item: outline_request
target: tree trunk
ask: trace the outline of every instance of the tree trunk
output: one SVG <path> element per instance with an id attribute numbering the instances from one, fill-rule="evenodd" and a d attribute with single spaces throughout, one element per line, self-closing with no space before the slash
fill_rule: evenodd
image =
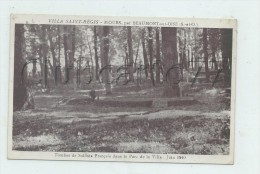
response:
<path id="1" fill-rule="evenodd" d="M 44 68 L 42 67 L 44 67 L 43 63 L 42 52 L 42 48 L 43 47 L 39 46 L 39 51 L 38 52 L 39 56 L 40 70 L 40 77 L 43 78 L 43 74 Z"/>
<path id="2" fill-rule="evenodd" d="M 195 42 L 194 40 L 195 43 L 194 52 L 193 56 L 194 54 L 194 59 L 193 57 L 194 63 L 195 61 L 194 67 L 197 72 L 199 65 L 197 54 L 197 43 L 198 45 L 197 40 L 197 30 L 195 27 L 194 32 L 194 38 Z"/>
<path id="3" fill-rule="evenodd" d="M 103 61 L 102 67 L 106 67 L 110 65 L 109 56 L 108 58 L 109 48 L 109 37 L 108 39 L 109 31 L 109 26 L 103 26 L 102 29 L 102 33 L 101 50 L 102 54 L 101 58 Z M 105 86 L 106 91 L 106 95 L 110 95 L 112 93 L 111 89 L 110 74 L 109 70 L 107 67 L 102 74 L 103 74 Z"/>
<path id="4" fill-rule="evenodd" d="M 164 74 L 166 81 L 164 84 L 163 96 L 166 97 L 175 97 L 180 96 L 179 77 L 180 77 L 178 65 L 178 61 L 177 44 L 177 28 L 169 27 L 164 27 L 161 29 L 162 35 L 162 51 L 164 59 L 165 70 Z"/>
<path id="5" fill-rule="evenodd" d="M 179 45 L 179 55 L 178 53 L 179 57 L 180 67 L 181 74 L 183 77 L 183 69 L 184 65 L 183 67 L 184 62 L 183 64 L 184 60 L 183 62 L 184 58 L 183 60 L 184 56 L 184 53 L 183 44 L 180 37 L 176 38 L 178 39 Z"/>
<path id="6" fill-rule="evenodd" d="M 189 72 L 190 66 L 190 59 L 191 61 L 190 56 L 190 49 L 188 47 L 187 53 L 188 57 L 187 62 L 187 69 Z"/>
<path id="7" fill-rule="evenodd" d="M 60 61 L 61 49 L 61 43 L 60 30 L 60 26 L 56 26 L 58 27 L 58 56 L 57 65 L 58 65 L 55 70 L 56 75 L 57 83 L 61 83 L 62 79 L 61 81 L 61 65 Z"/>
<path id="8" fill-rule="evenodd" d="M 54 67 L 52 65 L 49 59 L 48 60 L 48 64 L 50 68 L 51 75 L 54 77 L 55 77 Z"/>
<path id="9" fill-rule="evenodd" d="M 127 49 L 127 45 L 125 45 L 124 49 L 125 47 L 125 62 L 124 60 L 125 66 L 125 80 L 126 80 L 129 73 L 128 63 L 129 61 L 129 57 Z"/>
<path id="10" fill-rule="evenodd" d="M 94 66 L 93 62 L 93 58 L 92 49 L 90 45 L 90 43 L 87 37 L 87 42 L 89 50 L 90 58 L 92 71 L 91 71 L 93 74 L 93 66 Z"/>
<path id="11" fill-rule="evenodd" d="M 94 26 L 94 47 L 95 61 L 96 69 L 95 67 L 96 72 L 95 70 L 96 74 L 96 80 L 99 80 L 99 74 L 98 76 L 99 70 L 99 66 L 98 57 L 97 42 L 97 35 L 96 26 Z"/>
<path id="12" fill-rule="evenodd" d="M 14 85 L 13 94 L 13 111 L 15 111 L 20 110 L 23 106 L 27 99 L 27 90 L 26 86 L 27 78 L 27 69 L 24 69 L 24 72 L 22 73 L 23 67 L 25 63 L 24 56 L 24 47 L 23 49 L 24 41 L 24 25 L 22 24 L 16 24 L 15 27 L 15 39 L 14 66 L 14 77 L 13 81 Z"/>
<path id="13" fill-rule="evenodd" d="M 160 67 L 161 63 L 160 60 L 161 62 L 160 58 L 161 60 L 160 56 L 161 58 L 160 53 L 160 35 L 159 37 L 160 33 L 160 29 L 158 27 L 156 30 L 156 83 L 160 83 Z"/>
<path id="14" fill-rule="evenodd" d="M 138 42 L 135 58 L 134 65 L 134 73 L 137 69 L 137 60 L 139 52 L 140 43 L 140 39 Z"/>
<path id="15" fill-rule="evenodd" d="M 44 87 L 47 88 L 48 86 L 48 60 L 47 56 L 48 52 L 48 45 L 46 37 L 47 36 L 46 27 L 45 25 L 42 25 L 42 32 L 41 41 L 42 43 L 41 48 L 42 48 L 41 50 L 42 54 L 41 52 L 43 59 L 43 77 Z"/>
<path id="16" fill-rule="evenodd" d="M 216 52 L 215 48 L 212 48 L 212 61 L 214 65 L 214 69 L 217 70 L 218 70 L 218 65 L 216 59 L 216 55 L 215 57 Z"/>
<path id="17" fill-rule="evenodd" d="M 71 47 L 72 45 L 71 51 L 72 49 L 72 55 L 71 59 L 74 59 L 75 57 L 75 52 L 76 38 L 76 27 L 77 26 L 73 25 L 72 34 L 71 32 L 72 38 L 71 37 L 72 41 L 70 42 L 72 42 Z M 74 63 L 74 60 L 73 61 Z"/>
<path id="18" fill-rule="evenodd" d="M 67 46 L 68 38 L 68 31 L 67 26 L 64 26 L 63 42 L 64 46 L 64 50 L 65 66 L 65 79 L 66 79 L 65 83 L 67 83 L 69 78 L 69 74 L 68 67 L 69 69 L 68 64 L 68 55 L 67 57 L 68 53 L 67 55 L 68 49 L 68 44 Z"/>
<path id="19" fill-rule="evenodd" d="M 149 64 L 148 60 L 146 48 L 145 39 L 145 30 L 143 30 L 142 35 L 142 44 L 143 52 L 144 66 L 145 74 L 147 80 L 148 77 Z"/>
<path id="20" fill-rule="evenodd" d="M 183 63 L 182 62 L 183 66 L 183 67 L 186 71 L 187 69 L 187 62 L 186 47 L 186 42 L 187 44 L 186 39 L 186 33 L 184 29 L 183 33 L 184 31 L 184 35 L 183 50 L 183 59 L 182 57 L 183 61 L 182 59 Z"/>
<path id="21" fill-rule="evenodd" d="M 203 49 L 204 55 L 205 67 L 206 81 L 209 82 L 209 77 L 208 62 L 208 41 L 207 39 L 208 35 L 207 30 L 205 27 L 203 30 Z"/>
<path id="22" fill-rule="evenodd" d="M 152 27 L 148 27 L 149 40 L 148 41 L 149 56 L 150 64 L 150 76 L 152 83 L 153 87 L 155 84 L 154 80 L 153 65 L 153 38 L 152 31 Z"/>
<path id="23" fill-rule="evenodd" d="M 74 73 L 74 62 L 75 46 L 75 26 L 66 26 L 67 30 L 67 38 L 66 40 L 67 50 L 66 52 L 68 60 L 67 61 L 67 70 L 66 68 L 67 74 L 67 82 L 69 83 L 73 83 Z"/>
<path id="24" fill-rule="evenodd" d="M 132 39 L 132 35 L 131 26 L 127 26 L 127 42 L 128 46 L 129 58 L 129 65 L 130 63 L 129 71 L 130 75 L 129 73 L 130 77 L 129 75 L 130 81 L 134 82 L 132 81 L 134 81 L 134 77 L 133 72 L 134 74 L 133 67 L 133 52 Z"/>
<path id="25" fill-rule="evenodd" d="M 232 29 L 223 29 L 222 34 L 222 45 L 221 50 L 222 48 L 222 62 L 224 74 L 224 83 L 225 87 L 231 87 L 231 82 L 232 64 Z"/>
<path id="26" fill-rule="evenodd" d="M 33 62 L 32 75 L 35 79 L 36 75 L 37 67 L 36 65 L 37 61 L 36 57 L 37 53 L 37 49 L 38 49 L 36 45 L 35 44 L 36 39 L 35 41 L 35 39 L 31 39 L 30 42 L 30 44 L 32 48 L 32 60 Z"/>
<path id="27" fill-rule="evenodd" d="M 50 48 L 52 56 L 53 62 L 52 67 L 50 66 L 52 74 L 53 74 L 55 81 L 55 83 L 57 83 L 56 80 L 56 73 L 54 69 L 52 68 L 56 68 L 56 59 L 55 46 L 52 40 L 51 30 L 50 26 L 47 26 L 48 35 L 48 39 L 50 43 Z"/>
<path id="28" fill-rule="evenodd" d="M 36 75 L 36 71 L 37 69 L 36 66 L 36 61 L 37 63 L 36 59 L 35 62 L 33 59 L 33 66 L 32 71 L 32 75 L 35 79 Z"/>
<path id="29" fill-rule="evenodd" d="M 69 82 L 72 83 L 73 83 L 74 75 L 74 62 L 75 50 L 76 38 L 75 34 L 76 36 L 76 27 L 74 24 L 72 27 L 72 30 L 69 36 L 70 40 L 69 38 L 68 43 L 69 41 L 68 46 L 70 47 L 68 47 L 70 51 L 69 54 Z"/>
<path id="30" fill-rule="evenodd" d="M 187 54 L 187 70 L 190 71 L 191 59 L 191 37 L 190 39 L 191 30 L 192 29 L 188 28 L 187 39 L 187 47 L 188 45 Z"/>
<path id="31" fill-rule="evenodd" d="M 99 30 L 100 34 L 99 32 L 100 46 L 100 57 L 101 65 L 100 70 L 101 72 L 101 70 L 104 66 L 104 59 L 103 52 L 104 54 L 103 47 L 104 43 L 103 34 L 103 27 L 99 27 Z M 100 74 L 101 73 L 99 72 L 100 73 L 98 74 L 101 75 L 102 81 L 104 80 L 104 73 Z M 99 78 L 100 81 L 100 75 Z"/>

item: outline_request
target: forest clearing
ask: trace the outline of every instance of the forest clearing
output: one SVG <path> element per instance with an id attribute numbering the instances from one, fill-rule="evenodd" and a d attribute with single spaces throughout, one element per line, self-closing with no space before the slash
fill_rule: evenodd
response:
<path id="1" fill-rule="evenodd" d="M 231 88 L 232 44 L 232 29 L 209 28 L 143 27 L 121 26 L 99 26 L 27 24 L 15 24 L 15 45 L 13 115 L 12 143 L 14 151 L 74 152 L 103 152 L 128 153 L 181 154 L 217 155 L 229 155 L 230 142 Z"/>
<path id="2" fill-rule="evenodd" d="M 94 152 L 119 152 L 150 153 L 166 153 L 189 154 L 227 154 L 229 147 L 229 136 L 230 112 L 226 110 L 226 105 L 221 98 L 221 91 L 217 89 L 205 90 L 199 93 L 195 96 L 196 102 L 163 108 L 159 108 L 155 106 L 145 106 L 141 107 L 137 105 L 130 107 L 126 105 L 120 107 L 113 105 L 113 101 L 119 101 L 122 96 L 122 92 L 113 96 L 114 100 L 104 98 L 103 101 L 108 101 L 107 105 L 100 107 L 98 101 L 85 104 L 80 98 L 86 99 L 81 93 L 64 95 L 58 94 L 41 94 L 35 97 L 36 108 L 33 110 L 20 111 L 14 113 L 13 145 L 14 149 L 23 151 L 30 150 L 37 151 Z M 134 98 L 134 101 L 143 100 L 143 95 L 135 91 L 134 94 L 128 94 L 128 98 Z M 67 102 L 61 103 L 64 99 L 68 99 Z M 155 98 L 151 98 L 147 101 L 151 101 Z M 126 101 L 123 97 L 122 101 Z"/>

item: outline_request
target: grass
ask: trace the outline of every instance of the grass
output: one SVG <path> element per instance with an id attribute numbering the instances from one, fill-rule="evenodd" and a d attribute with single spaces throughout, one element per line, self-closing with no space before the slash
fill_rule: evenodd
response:
<path id="1" fill-rule="evenodd" d="M 64 121 L 72 118 L 52 118 L 38 119 L 36 118 L 20 123 L 16 120 L 13 131 L 14 139 L 14 149 L 25 151 L 66 151 L 71 152 L 75 151 L 80 152 L 121 152 L 144 153 L 164 153 L 199 154 L 227 154 L 229 143 L 229 118 L 209 118 L 205 116 L 181 116 L 183 117 L 156 119 L 136 119 L 132 120 L 118 119 L 114 119 L 107 121 L 92 121 L 81 119 L 76 119 L 72 121 Z M 35 143 L 37 139 L 39 142 Z"/>
<path id="2" fill-rule="evenodd" d="M 49 96 L 40 94 L 35 99 L 36 105 L 36 109 L 26 111 L 14 112 L 13 133 L 13 149 L 21 151 L 44 151 L 77 152 L 98 152 L 153 153 L 186 154 L 229 154 L 229 144 L 230 126 L 229 112 L 223 112 L 226 107 L 218 96 L 211 97 L 206 94 L 197 94 L 199 102 L 192 105 L 184 106 L 172 106 L 167 108 L 137 107 L 116 107 L 95 105 L 95 103 L 67 105 L 54 105 L 67 96 L 50 94 Z M 78 98 L 74 93 L 73 98 Z"/>

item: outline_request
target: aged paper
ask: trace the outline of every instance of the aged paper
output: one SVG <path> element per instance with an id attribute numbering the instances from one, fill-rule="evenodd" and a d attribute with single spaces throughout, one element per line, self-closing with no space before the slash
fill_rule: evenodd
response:
<path id="1" fill-rule="evenodd" d="M 236 75 L 236 33 L 237 22 L 233 19 L 159 18 L 137 17 L 116 17 L 45 15 L 30 15 L 16 14 L 11 16 L 10 61 L 9 96 L 9 114 L 8 159 L 76 160 L 97 161 L 156 162 L 179 163 L 200 163 L 233 164 L 234 156 L 235 81 Z"/>

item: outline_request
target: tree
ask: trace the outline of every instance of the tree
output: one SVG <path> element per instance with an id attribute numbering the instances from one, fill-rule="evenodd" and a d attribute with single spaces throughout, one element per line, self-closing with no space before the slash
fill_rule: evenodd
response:
<path id="1" fill-rule="evenodd" d="M 56 73 L 54 71 L 56 70 L 53 68 L 56 68 L 56 61 L 57 63 L 55 49 L 55 44 L 53 42 L 52 32 L 51 27 L 49 24 L 47 27 L 48 39 L 50 44 L 50 48 L 52 56 L 53 62 L 51 70 L 53 73 L 55 81 L 56 79 Z"/>
<path id="2" fill-rule="evenodd" d="M 193 50 L 194 48 L 193 57 L 193 61 L 195 62 L 194 65 L 195 70 L 199 70 L 198 69 L 200 66 L 200 61 L 202 60 L 199 60 L 200 55 L 201 51 L 201 40 L 200 33 L 200 29 L 196 29 L 196 27 L 193 32 L 194 38 L 194 45 Z"/>
<path id="3" fill-rule="evenodd" d="M 98 76 L 99 71 L 99 67 L 98 56 L 97 41 L 97 33 L 96 26 L 94 26 L 94 51 L 95 61 L 96 69 L 95 67 L 96 73 L 96 80 L 99 80 L 99 74 Z"/>
<path id="4" fill-rule="evenodd" d="M 192 47 L 191 34 L 191 28 L 188 28 L 187 31 L 187 69 L 189 72 L 191 65 L 191 61 L 192 57 L 191 59 L 192 55 L 191 48 Z"/>
<path id="5" fill-rule="evenodd" d="M 30 48 L 31 48 L 29 53 L 29 57 L 33 60 L 32 77 L 36 78 L 36 74 L 37 68 L 36 63 L 37 65 L 37 52 L 38 48 L 37 41 L 36 42 L 37 35 L 35 27 L 35 25 L 27 25 L 28 30 L 27 33 L 27 37 L 25 37 L 25 40 L 29 40 L 30 44 Z"/>
<path id="6" fill-rule="evenodd" d="M 145 40 L 146 42 L 145 37 L 145 29 L 143 29 L 142 34 L 142 43 L 143 53 L 144 65 L 146 80 L 148 77 L 149 63 L 147 55 L 146 47 Z"/>
<path id="7" fill-rule="evenodd" d="M 216 53 L 219 46 L 220 38 L 220 34 L 219 29 L 208 29 L 209 41 L 211 49 L 212 55 L 212 62 L 214 66 L 214 69 L 217 70 L 218 70 L 218 64 L 216 58 Z"/>
<path id="8" fill-rule="evenodd" d="M 41 52 L 43 63 L 43 77 L 44 87 L 47 88 L 48 86 L 48 57 L 47 59 L 48 49 L 49 47 L 47 41 L 47 36 L 46 25 L 42 25 L 41 42 Z"/>
<path id="9" fill-rule="evenodd" d="M 148 43 L 149 54 L 150 66 L 150 78 L 154 87 L 155 84 L 154 81 L 153 64 L 153 35 L 152 28 L 150 27 L 148 27 L 148 38 L 149 36 Z"/>
<path id="10" fill-rule="evenodd" d="M 27 76 L 27 69 L 23 69 L 25 62 L 23 47 L 24 41 L 24 25 L 22 24 L 16 24 L 15 27 L 15 41 L 14 60 L 14 76 L 13 83 L 14 81 L 13 98 L 13 111 L 15 111 L 20 110 L 23 106 L 27 99 L 27 90 L 26 86 Z"/>
<path id="11" fill-rule="evenodd" d="M 160 58 L 161 60 L 160 56 L 161 58 L 160 53 L 160 35 L 159 37 L 160 33 L 160 28 L 157 28 L 156 31 L 156 83 L 160 83 L 160 64 L 161 66 L 160 60 L 161 62 Z"/>
<path id="12" fill-rule="evenodd" d="M 140 39 L 138 42 L 135 58 L 134 65 L 134 69 L 136 72 L 137 68 L 137 60 L 139 52 L 140 43 Z"/>
<path id="13" fill-rule="evenodd" d="M 223 29 L 222 32 L 222 48 L 221 46 L 222 52 L 222 60 L 224 75 L 224 83 L 225 87 L 231 87 L 231 81 L 232 63 L 232 31 L 233 33 L 232 29 Z"/>
<path id="14" fill-rule="evenodd" d="M 92 49 L 90 43 L 90 42 L 87 37 L 87 43 L 89 50 L 90 59 L 92 67 L 92 71 L 93 69 L 93 65 L 94 67 L 93 62 L 93 58 Z"/>
<path id="15" fill-rule="evenodd" d="M 132 39 L 132 35 L 131 26 L 127 26 L 127 38 L 128 50 L 129 56 L 128 54 L 129 58 L 129 65 L 130 63 L 129 71 L 130 75 L 129 73 L 130 77 L 129 75 L 130 81 L 132 81 L 133 83 L 134 79 L 133 72 L 134 74 L 133 67 L 133 58 L 134 60 L 133 56 L 133 52 Z"/>
<path id="16" fill-rule="evenodd" d="M 183 45 L 182 60 L 182 69 L 185 68 L 183 69 L 187 70 L 187 57 L 186 50 L 187 52 L 186 43 L 187 45 L 186 40 L 186 31 L 184 28 L 183 33 L 184 38 Z"/>
<path id="17" fill-rule="evenodd" d="M 186 32 L 184 28 L 179 29 L 177 30 L 179 34 L 178 40 L 179 42 L 179 49 L 180 53 L 179 53 L 181 68 L 181 72 L 183 75 L 183 69 L 187 70 L 187 57 L 186 53 L 187 51 L 186 44 L 187 46 L 186 37 Z"/>
<path id="18" fill-rule="evenodd" d="M 68 26 L 64 25 L 64 29 L 63 40 L 64 47 L 65 65 L 65 75 L 66 79 L 65 83 L 69 83 L 73 82 L 74 74 L 74 58 L 75 54 L 76 34 L 76 26 Z"/>
<path id="19" fill-rule="evenodd" d="M 180 96 L 179 80 L 180 78 L 178 63 L 177 43 L 177 28 L 169 27 L 164 27 L 161 29 L 162 37 L 162 51 L 164 59 L 164 68 L 166 71 L 165 70 L 164 74 L 166 81 L 164 84 L 163 96 L 166 97 L 175 97 Z"/>
<path id="20" fill-rule="evenodd" d="M 57 83 L 61 83 L 62 79 L 61 72 L 61 66 L 60 68 L 61 64 L 60 62 L 61 52 L 61 41 L 60 30 L 60 26 L 56 26 L 58 27 L 58 32 L 57 30 L 58 34 L 58 55 L 57 64 L 59 67 L 58 69 L 58 66 L 55 70 L 56 75 L 56 79 Z"/>
<path id="21" fill-rule="evenodd" d="M 124 62 L 126 70 L 125 77 L 126 80 L 127 78 L 127 74 L 129 74 L 129 69 L 126 67 L 128 67 L 129 57 L 127 46 L 128 45 L 124 45 L 125 54 L 125 58 Z"/>
<path id="22" fill-rule="evenodd" d="M 69 67 L 68 72 L 69 82 L 73 82 L 74 74 L 74 60 L 75 50 L 76 38 L 75 34 L 76 36 L 76 27 L 75 25 L 73 26 L 68 26 L 69 29 L 68 34 L 67 44 L 68 50 L 67 52 L 69 60 L 68 58 L 68 65 Z"/>
<path id="23" fill-rule="evenodd" d="M 73 25 L 71 35 L 71 52 L 72 50 L 71 59 L 70 57 L 71 61 L 71 62 L 74 66 L 74 62 L 76 47 L 76 27 L 77 26 Z"/>
<path id="24" fill-rule="evenodd" d="M 106 68 L 105 68 L 102 74 L 102 78 L 103 78 L 105 84 L 106 94 L 107 95 L 111 94 L 112 92 L 111 90 L 110 75 L 108 66 L 110 65 L 109 56 L 108 58 L 109 48 L 109 26 L 103 26 L 101 30 L 102 35 L 101 44 L 101 51 L 102 67 L 108 67 Z"/>
<path id="25" fill-rule="evenodd" d="M 67 82 L 69 79 L 69 72 L 68 67 L 69 69 L 68 64 L 68 55 L 67 57 L 68 53 L 67 55 L 68 50 L 67 41 L 68 43 L 67 39 L 68 41 L 68 32 L 67 27 L 65 24 L 63 28 L 64 30 L 63 38 L 64 52 L 64 57 L 65 61 L 64 59 L 65 65 L 65 78 Z"/>
<path id="26" fill-rule="evenodd" d="M 206 80 L 207 82 L 209 81 L 209 77 L 208 62 L 208 35 L 207 28 L 203 28 L 203 50 L 204 56 L 205 66 Z"/>

